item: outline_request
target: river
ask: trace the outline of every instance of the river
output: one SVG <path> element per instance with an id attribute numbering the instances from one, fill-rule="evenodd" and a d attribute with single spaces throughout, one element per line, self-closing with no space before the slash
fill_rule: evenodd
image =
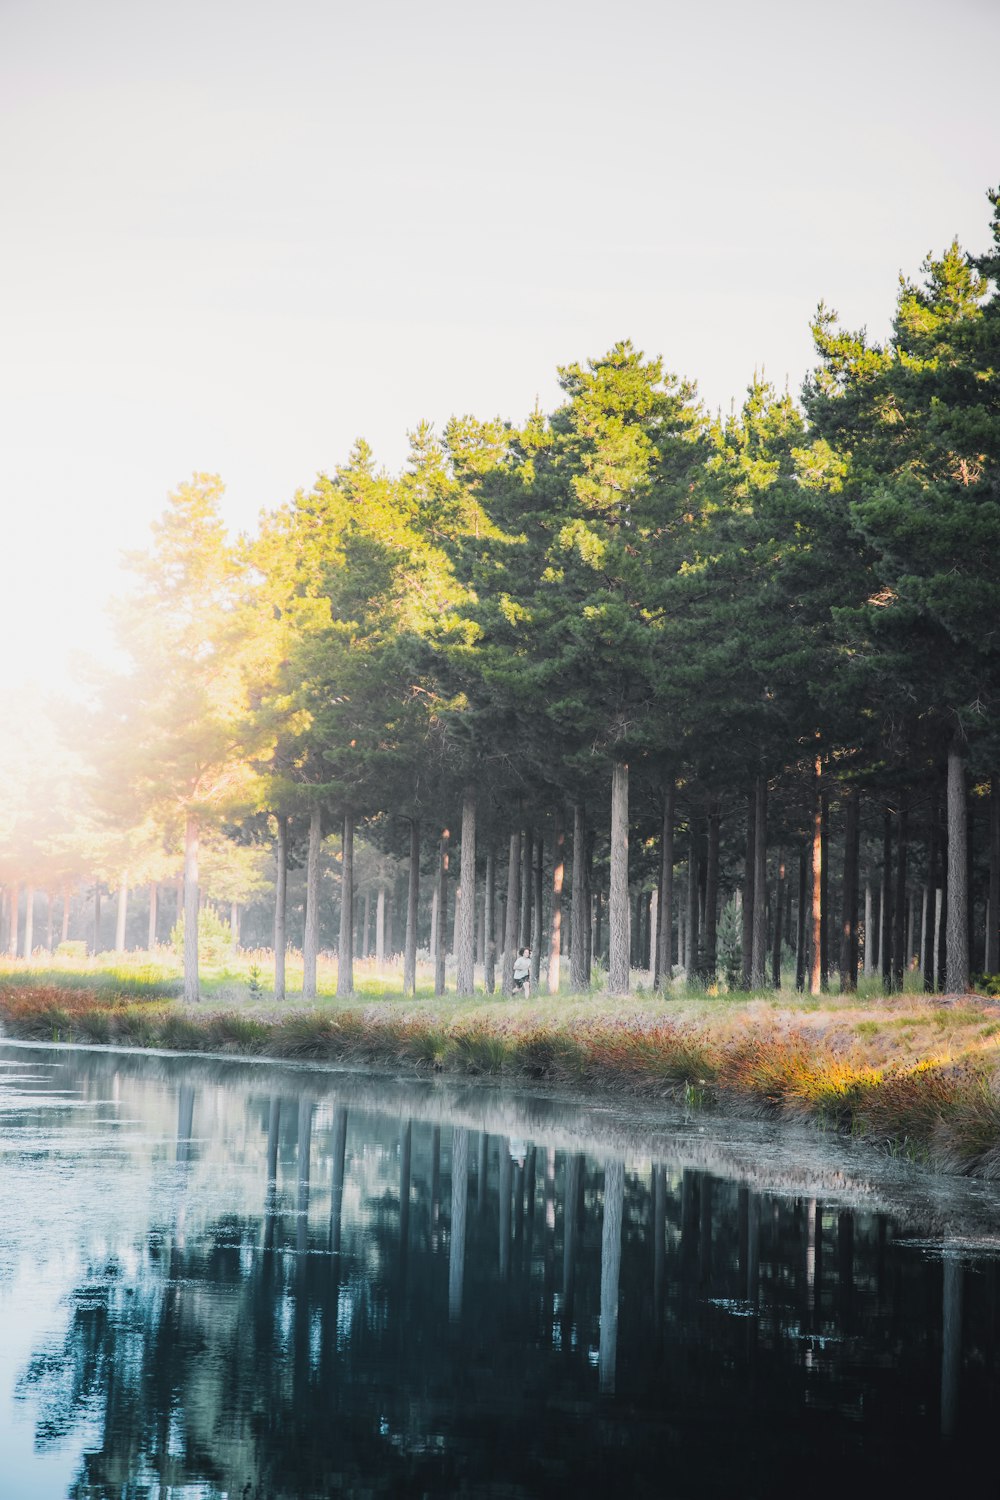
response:
<path id="1" fill-rule="evenodd" d="M 1000 1189 L 937 1176 L 810 1129 L 434 1078 L 414 1080 L 314 1067 L 4 1042 L 0 1047 L 0 1489 L 1 1500 L 303 1500 L 333 1496 L 731 1496 L 931 1494 L 987 1472 L 1000 1405 Z"/>

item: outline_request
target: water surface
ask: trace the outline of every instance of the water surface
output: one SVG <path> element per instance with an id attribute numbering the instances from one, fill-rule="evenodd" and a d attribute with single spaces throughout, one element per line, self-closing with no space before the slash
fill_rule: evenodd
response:
<path id="1" fill-rule="evenodd" d="M 0 1489 L 3 1500 L 222 1500 L 303 1500 L 334 1495 L 501 1496 L 591 1495 L 668 1496 L 931 1493 L 972 1473 L 987 1459 L 1000 1406 L 997 1324 L 1000 1200 L 993 1187 L 936 1179 L 814 1133 L 478 1087 L 274 1065 L 3 1043 L 0 1058 Z"/>

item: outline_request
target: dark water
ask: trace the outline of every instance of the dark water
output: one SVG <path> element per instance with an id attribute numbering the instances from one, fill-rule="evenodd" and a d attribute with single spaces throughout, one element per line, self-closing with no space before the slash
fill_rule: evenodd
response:
<path id="1" fill-rule="evenodd" d="M 994 1189 L 937 1182 L 818 1136 L 696 1118 L 639 1115 L 536 1096 L 290 1068 L 4 1044 L 0 1061 L 0 1500 L 133 1500 L 300 1500 L 327 1495 L 634 1496 L 941 1494 L 975 1476 L 977 1494 L 997 1492 L 992 1451 L 1000 1409 L 998 1202 Z"/>

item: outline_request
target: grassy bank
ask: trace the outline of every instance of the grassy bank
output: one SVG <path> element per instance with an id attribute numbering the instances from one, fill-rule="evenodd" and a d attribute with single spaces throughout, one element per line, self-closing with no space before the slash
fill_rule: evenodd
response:
<path id="1" fill-rule="evenodd" d="M 105 970 L 100 974 L 0 974 L 0 1018 L 8 1035 L 33 1040 L 108 1044 L 362 1064 L 547 1082 L 651 1096 L 680 1096 L 692 1106 L 715 1103 L 802 1118 L 865 1137 L 881 1147 L 943 1169 L 1000 1178 L 1000 1011 L 987 1000 L 970 997 L 949 1003 L 913 993 L 889 998 L 824 997 L 822 1004 L 786 991 L 758 997 L 719 997 L 681 992 L 667 1002 L 644 993 L 617 1000 L 598 994 L 513 1002 L 486 997 L 354 1000 L 349 1006 L 325 996 L 308 1008 L 245 992 L 239 1005 L 206 1002 L 186 1008 L 173 992 L 176 981 L 168 975 Z"/>

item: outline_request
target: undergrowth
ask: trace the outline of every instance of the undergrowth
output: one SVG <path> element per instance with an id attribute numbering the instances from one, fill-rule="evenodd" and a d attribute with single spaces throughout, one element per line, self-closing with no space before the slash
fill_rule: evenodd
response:
<path id="1" fill-rule="evenodd" d="M 997 1084 L 997 1029 L 975 1005 L 940 1008 L 905 1017 L 831 1025 L 825 1034 L 802 1019 L 789 1026 L 763 1006 L 736 1016 L 728 1006 L 713 1018 L 659 1019 L 642 1012 L 574 1022 L 551 1017 L 459 1014 L 450 1019 L 387 1008 L 291 1011 L 264 1018 L 229 1009 L 193 1014 L 159 995 L 139 1000 L 126 988 L 102 991 L 52 984 L 27 986 L 0 985 L 0 1013 L 9 1034 L 23 1038 L 378 1065 L 475 1076 L 520 1078 L 676 1097 L 691 1104 L 724 1099 L 761 1111 L 808 1119 L 864 1137 L 887 1150 L 952 1170 L 1000 1178 L 1000 1095 Z M 918 1032 L 925 1055 L 912 1055 Z M 887 1048 L 891 1036 L 900 1040 L 897 1052 Z"/>

